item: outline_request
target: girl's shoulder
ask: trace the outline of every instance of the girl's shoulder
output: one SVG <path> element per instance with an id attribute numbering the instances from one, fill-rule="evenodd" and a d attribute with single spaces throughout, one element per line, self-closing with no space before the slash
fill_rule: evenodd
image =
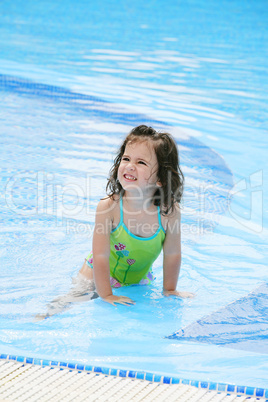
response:
<path id="1" fill-rule="evenodd" d="M 120 206 L 119 200 L 120 200 L 119 196 L 115 195 L 111 197 L 108 196 L 100 200 L 97 207 L 96 212 L 97 216 L 102 216 L 102 219 L 107 219 L 113 223 L 118 220 L 116 216 L 120 216 L 120 211 L 119 204 Z"/>
<path id="2" fill-rule="evenodd" d="M 98 204 L 97 209 L 98 210 L 103 212 L 107 211 L 107 213 L 112 211 L 119 206 L 119 196 L 115 195 L 113 196 L 108 196 L 104 198 L 101 199 Z"/>
<path id="3" fill-rule="evenodd" d="M 166 214 L 162 214 L 161 216 L 161 220 L 163 228 L 164 228 L 166 232 L 169 226 L 169 225 L 176 224 L 180 224 L 181 216 L 181 208 L 179 204 L 177 203 L 175 203 L 172 209 Z"/>

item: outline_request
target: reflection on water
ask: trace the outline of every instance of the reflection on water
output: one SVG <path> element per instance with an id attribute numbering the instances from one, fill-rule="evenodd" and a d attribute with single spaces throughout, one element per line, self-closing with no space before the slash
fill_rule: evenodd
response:
<path id="1" fill-rule="evenodd" d="M 105 192 L 106 179 L 114 156 L 121 141 L 123 132 L 127 133 L 130 127 L 144 122 L 172 132 L 176 137 L 181 148 L 181 161 L 186 178 L 183 206 L 183 215 L 186 219 L 182 226 L 187 239 L 187 233 L 193 236 L 207 232 L 211 232 L 228 206 L 229 201 L 228 196 L 233 184 L 232 175 L 222 158 L 198 140 L 156 120 L 149 120 L 145 115 L 128 113 L 127 118 L 112 105 L 110 110 L 107 101 L 105 110 L 100 110 L 97 106 L 103 102 L 98 98 L 89 105 L 79 102 L 87 97 L 53 86 L 49 93 L 49 86 L 36 84 L 29 81 L 2 76 L 2 86 L 5 96 L 5 114 L 2 121 L 3 127 L 9 135 L 10 140 L 6 144 L 2 154 L 3 166 L 3 184 L 5 188 L 5 201 L 9 207 L 6 217 L 11 226 L 27 222 L 29 226 L 36 226 L 38 222 L 46 226 L 55 223 L 59 226 L 74 228 L 80 224 L 85 226 L 94 220 L 93 215 L 98 201 Z M 15 145 L 11 145 L 11 139 L 18 137 L 11 120 L 15 108 L 22 111 L 18 119 L 20 135 Z M 11 171 L 10 154 L 12 148 L 17 165 Z M 58 113 L 65 116 L 64 121 L 58 121 Z M 117 129 L 122 134 L 118 138 Z M 92 120 L 99 122 L 91 125 Z M 114 123 L 118 118 L 119 124 Z M 46 119 L 40 117 L 45 115 Z"/>
<path id="2" fill-rule="evenodd" d="M 190 341 L 212 344 L 238 349 L 261 353 L 268 353 L 268 326 L 266 314 L 268 307 L 268 284 L 263 284 L 248 295 L 213 313 L 209 316 L 203 318 L 185 328 L 168 337 L 171 339 L 182 339 Z"/>

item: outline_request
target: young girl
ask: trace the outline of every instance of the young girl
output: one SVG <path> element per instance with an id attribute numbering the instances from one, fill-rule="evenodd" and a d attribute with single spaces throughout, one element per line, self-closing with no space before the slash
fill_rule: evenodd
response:
<path id="1" fill-rule="evenodd" d="M 112 289 L 134 284 L 149 284 L 153 281 L 152 265 L 163 248 L 163 291 L 165 296 L 193 297 L 192 293 L 178 291 L 176 288 L 180 269 L 181 259 L 180 210 L 179 204 L 182 196 L 184 178 L 179 166 L 178 152 L 175 142 L 168 133 L 156 132 L 153 128 L 141 125 L 132 130 L 125 139 L 114 162 L 107 185 L 108 197 L 101 200 L 97 207 L 95 225 L 93 237 L 93 251 L 86 259 L 80 271 L 81 276 L 94 281 L 98 295 L 105 301 L 113 305 L 117 303 L 129 305 L 135 303 L 129 297 L 113 295 Z"/>
<path id="2" fill-rule="evenodd" d="M 129 297 L 113 295 L 112 289 L 135 284 L 143 285 L 151 283 L 153 279 L 152 265 L 163 248 L 163 292 L 165 296 L 193 297 L 193 293 L 176 291 L 181 261 L 180 210 L 179 205 L 182 195 L 184 177 L 179 167 L 178 152 L 175 142 L 168 133 L 156 132 L 153 128 L 141 125 L 132 130 L 123 142 L 110 173 L 107 186 L 108 196 L 100 201 L 97 208 L 93 239 L 93 250 L 86 259 L 77 277 L 74 281 L 75 286 L 68 293 L 53 300 L 48 306 L 47 313 L 37 315 L 35 320 L 41 320 L 61 312 L 70 307 L 72 303 L 90 300 L 99 296 L 105 301 L 113 305 L 117 303 L 128 305 L 135 303 Z M 95 292 L 94 281 L 97 292 Z"/>

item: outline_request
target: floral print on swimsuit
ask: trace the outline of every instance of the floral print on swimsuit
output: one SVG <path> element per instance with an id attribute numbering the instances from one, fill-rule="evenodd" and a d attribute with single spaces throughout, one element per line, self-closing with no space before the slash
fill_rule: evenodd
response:
<path id="1" fill-rule="evenodd" d="M 147 275 L 138 283 L 134 285 L 150 285 L 153 281 L 155 278 L 152 271 L 151 267 Z M 126 246 L 120 243 L 118 243 L 115 247 L 115 248 L 118 252 L 122 252 L 123 255 L 122 255 L 118 253 L 118 260 L 124 256 L 128 256 L 129 252 L 125 248 Z M 112 288 L 119 288 L 125 286 L 129 286 L 133 284 L 123 284 L 121 283 L 112 276 L 110 276 L 110 283 Z M 93 269 L 93 254 L 91 251 L 90 253 L 86 259 L 86 263 L 89 267 Z M 129 269 L 136 261 L 133 259 L 127 259 L 127 262 L 129 266 Z M 114 268 L 113 273 L 115 270 Z"/>

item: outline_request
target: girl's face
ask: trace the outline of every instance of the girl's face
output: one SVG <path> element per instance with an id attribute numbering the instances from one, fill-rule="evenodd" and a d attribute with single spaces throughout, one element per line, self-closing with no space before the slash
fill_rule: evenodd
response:
<path id="1" fill-rule="evenodd" d="M 154 192 L 156 186 L 161 186 L 157 179 L 158 165 L 157 158 L 152 144 L 147 140 L 127 143 L 124 154 L 122 157 L 118 170 L 118 179 L 124 190 L 130 191 L 139 190 L 151 192 Z"/>

